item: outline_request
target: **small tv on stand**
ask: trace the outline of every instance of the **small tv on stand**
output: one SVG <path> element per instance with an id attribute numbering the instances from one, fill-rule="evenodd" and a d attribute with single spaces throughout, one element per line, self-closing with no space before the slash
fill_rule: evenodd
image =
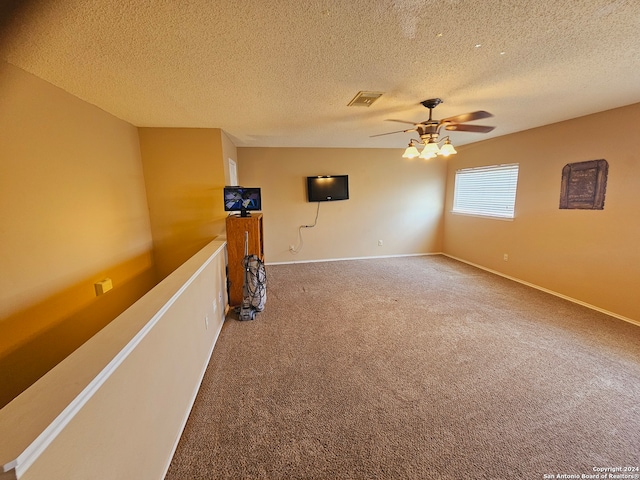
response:
<path id="1" fill-rule="evenodd" d="M 240 212 L 240 217 L 248 217 L 252 211 L 261 211 L 261 191 L 259 187 L 224 186 L 224 210 L 230 212 Z"/>

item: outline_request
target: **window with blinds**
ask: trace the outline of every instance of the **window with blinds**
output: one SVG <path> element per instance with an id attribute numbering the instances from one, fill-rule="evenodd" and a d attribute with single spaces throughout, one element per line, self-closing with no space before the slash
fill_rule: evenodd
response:
<path id="1" fill-rule="evenodd" d="M 519 164 L 507 164 L 463 169 L 456 170 L 453 207 L 453 213 L 504 218 L 514 218 L 516 192 L 517 186 Z"/>

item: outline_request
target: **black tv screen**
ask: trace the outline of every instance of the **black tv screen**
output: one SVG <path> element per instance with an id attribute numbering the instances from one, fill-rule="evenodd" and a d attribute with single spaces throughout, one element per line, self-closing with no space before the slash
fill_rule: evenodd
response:
<path id="1" fill-rule="evenodd" d="M 349 199 L 348 175 L 326 175 L 324 176 L 317 176 L 307 177 L 307 186 L 308 202 L 314 202 L 344 200 Z"/>
<path id="2" fill-rule="evenodd" d="M 261 211 L 261 190 L 257 187 L 226 186 L 224 189 L 224 211 L 240 211 L 242 216 L 247 216 L 250 211 Z"/>

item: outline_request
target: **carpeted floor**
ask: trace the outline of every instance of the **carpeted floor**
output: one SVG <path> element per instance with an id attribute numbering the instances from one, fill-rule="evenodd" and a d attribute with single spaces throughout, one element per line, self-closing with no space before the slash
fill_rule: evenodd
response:
<path id="1" fill-rule="evenodd" d="M 253 322 L 225 321 L 197 400 L 165 479 L 523 479 L 568 478 L 560 475 L 595 475 L 600 467 L 640 467 L 640 328 L 442 256 L 427 256 L 268 266 L 267 308 Z"/>

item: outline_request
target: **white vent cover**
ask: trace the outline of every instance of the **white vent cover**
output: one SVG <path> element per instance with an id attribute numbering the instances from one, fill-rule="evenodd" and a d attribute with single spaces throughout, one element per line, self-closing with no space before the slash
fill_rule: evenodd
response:
<path id="1" fill-rule="evenodd" d="M 368 107 L 372 105 L 375 101 L 383 95 L 383 92 L 377 92 L 361 91 L 349 102 L 348 106 L 363 106 Z"/>

